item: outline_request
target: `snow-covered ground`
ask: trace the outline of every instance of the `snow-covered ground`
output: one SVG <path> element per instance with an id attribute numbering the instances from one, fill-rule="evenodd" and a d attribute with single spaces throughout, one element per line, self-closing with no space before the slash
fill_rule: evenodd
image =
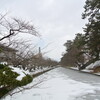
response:
<path id="1" fill-rule="evenodd" d="M 29 73 L 32 75 L 45 71 L 51 69 L 55 67 L 44 67 L 41 69 L 42 68 L 38 69 L 37 69 Z"/>
<path id="2" fill-rule="evenodd" d="M 100 67 L 100 60 L 99 60 L 95 62 L 90 64 L 91 65 L 89 65 L 84 69 L 80 71 L 90 73 L 97 75 L 100 75 L 100 72 L 96 73 L 93 73 L 93 69 L 97 67 Z M 77 67 L 70 67 L 70 69 L 79 70 Z"/>
<path id="3" fill-rule="evenodd" d="M 99 67 L 100 65 L 100 60 L 99 60 L 95 62 L 86 67 L 86 69 L 92 69 L 96 67 Z"/>
<path id="4" fill-rule="evenodd" d="M 21 79 L 26 76 L 26 74 L 30 75 L 30 72 L 28 70 L 26 71 L 22 69 L 15 67 L 11 66 L 7 66 L 9 67 L 13 70 L 11 71 L 18 73 L 20 75 L 15 79 L 19 80 L 23 80 Z"/>
<path id="5" fill-rule="evenodd" d="M 10 67 L 12 71 L 18 73 L 20 75 L 15 79 L 19 80 L 23 80 L 21 79 L 27 75 L 27 74 L 30 75 L 34 75 L 41 72 L 51 69 L 53 68 L 51 67 L 42 67 L 42 69 L 40 68 L 35 70 L 31 72 L 28 71 L 30 70 L 24 70 L 21 68 L 11 66 L 7 66 Z M 1 64 L 8 64 L 5 62 L 1 62 Z M 3 72 L 4 74 L 6 73 L 4 72 Z"/>
<path id="6" fill-rule="evenodd" d="M 33 88 L 26 90 L 23 91 L 15 94 L 13 95 L 12 96 L 12 97 L 8 95 L 9 96 L 5 96 L 7 97 L 1 100 L 87 100 L 83 98 L 80 98 L 85 96 L 83 95 L 94 94 L 95 94 L 95 90 L 100 90 L 100 89 L 99 85 L 98 87 L 91 85 L 87 83 L 80 82 L 75 80 L 70 79 L 68 76 L 62 73 L 61 72 L 62 68 L 56 68 L 56 69 L 49 71 L 49 72 L 42 75 L 33 80 L 34 81 L 30 84 L 24 87 L 25 88 L 33 86 L 35 84 L 39 83 L 38 85 Z M 14 92 L 18 91 L 18 89 L 17 89 L 12 92 Z M 99 100 L 97 99 L 92 99 L 95 100 Z"/>

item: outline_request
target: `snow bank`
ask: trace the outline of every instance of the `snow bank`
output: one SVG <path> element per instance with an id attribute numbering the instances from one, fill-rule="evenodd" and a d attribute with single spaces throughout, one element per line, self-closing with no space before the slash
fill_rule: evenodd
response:
<path id="1" fill-rule="evenodd" d="M 100 60 L 96 61 L 93 65 L 93 67 L 97 67 L 100 66 Z"/>
<path id="2" fill-rule="evenodd" d="M 29 73 L 32 75 L 42 72 L 53 68 L 49 67 L 44 67 L 41 69 L 42 68 L 38 69 L 37 69 Z"/>
<path id="3" fill-rule="evenodd" d="M 12 70 L 14 72 L 18 73 L 20 75 L 15 79 L 19 80 L 23 80 L 21 79 L 27 75 L 25 74 L 29 74 L 30 75 L 29 71 L 26 71 L 22 69 L 11 66 L 9 66 Z"/>
<path id="4" fill-rule="evenodd" d="M 95 62 L 86 67 L 86 69 L 92 69 L 96 67 L 99 67 L 100 65 L 100 60 L 99 60 Z"/>
<path id="5" fill-rule="evenodd" d="M 0 64 L 7 64 L 7 62 L 0 62 Z"/>
<path id="6" fill-rule="evenodd" d="M 92 73 L 93 71 L 94 70 L 83 69 L 82 72 Z"/>
<path id="7" fill-rule="evenodd" d="M 70 69 L 79 70 L 78 67 L 70 67 Z"/>
<path id="8" fill-rule="evenodd" d="M 14 72 L 16 72 L 20 75 L 15 79 L 19 80 L 23 80 L 21 79 L 27 75 L 25 74 L 33 75 L 38 73 L 41 72 L 51 69 L 50 67 L 48 68 L 49 67 L 44 67 L 41 69 L 37 69 L 32 72 L 29 72 L 27 69 L 26 71 L 22 69 L 11 66 L 8 67 L 12 68 L 13 73 Z"/>

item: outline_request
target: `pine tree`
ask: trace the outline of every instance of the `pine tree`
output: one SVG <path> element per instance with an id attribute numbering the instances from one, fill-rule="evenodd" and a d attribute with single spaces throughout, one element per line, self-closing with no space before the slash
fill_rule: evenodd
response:
<path id="1" fill-rule="evenodd" d="M 82 50 L 82 45 L 81 47 L 83 40 L 83 35 L 81 34 L 77 34 L 75 39 L 73 41 L 69 40 L 63 45 L 66 47 L 66 52 L 61 59 L 61 64 L 65 66 L 70 66 L 68 67 L 73 66 L 80 66 L 80 64 L 84 63 L 84 58 L 83 54 L 80 53 L 84 52 Z"/>
<path id="2" fill-rule="evenodd" d="M 84 28 L 85 35 L 85 39 L 87 47 L 88 47 L 89 53 L 91 55 L 91 59 L 92 58 L 96 60 L 100 59 L 100 0 L 87 0 L 85 5 L 84 8 L 85 10 L 83 14 L 82 15 L 83 19 L 88 18 L 88 24 L 86 24 L 86 28 Z"/>

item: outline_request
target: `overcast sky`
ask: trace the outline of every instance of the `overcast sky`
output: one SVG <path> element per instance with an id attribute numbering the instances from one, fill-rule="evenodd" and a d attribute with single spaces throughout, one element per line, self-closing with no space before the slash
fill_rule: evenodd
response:
<path id="1" fill-rule="evenodd" d="M 84 10 L 83 7 L 85 3 L 85 0 L 0 0 L 0 13 L 3 13 L 8 12 L 8 15 L 11 16 L 21 18 L 32 22 L 36 28 L 39 33 L 41 34 L 41 38 L 33 38 L 33 36 L 30 36 L 34 43 L 33 44 L 35 43 L 42 48 L 43 48 L 48 44 L 50 45 L 42 51 L 44 52 L 46 51 L 50 51 L 50 52 L 46 54 L 48 56 L 56 60 L 60 60 L 62 53 L 65 52 L 65 48 L 63 45 L 67 40 L 71 40 L 74 39 L 76 33 L 82 32 L 82 27 L 84 27 L 86 21 L 81 19 L 81 15 Z"/>

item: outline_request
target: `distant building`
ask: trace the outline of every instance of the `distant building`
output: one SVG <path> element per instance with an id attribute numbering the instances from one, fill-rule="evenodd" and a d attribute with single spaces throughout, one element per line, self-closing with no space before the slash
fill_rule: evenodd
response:
<path id="1" fill-rule="evenodd" d="M 34 58 L 39 59 L 43 58 L 42 57 L 42 55 L 41 48 L 39 46 L 39 51 L 35 56 L 34 54 Z"/>

